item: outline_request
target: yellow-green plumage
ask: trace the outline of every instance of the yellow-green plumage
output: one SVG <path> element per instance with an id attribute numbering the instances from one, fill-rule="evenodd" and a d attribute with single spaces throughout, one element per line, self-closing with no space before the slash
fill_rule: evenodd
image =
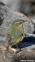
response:
<path id="1" fill-rule="evenodd" d="M 15 20 L 11 25 L 6 33 L 6 40 L 8 40 L 8 44 L 10 46 L 15 45 L 20 42 L 21 39 L 23 35 L 23 29 L 22 24 L 23 20 Z M 11 38 L 9 41 L 8 39 L 8 33 Z"/>

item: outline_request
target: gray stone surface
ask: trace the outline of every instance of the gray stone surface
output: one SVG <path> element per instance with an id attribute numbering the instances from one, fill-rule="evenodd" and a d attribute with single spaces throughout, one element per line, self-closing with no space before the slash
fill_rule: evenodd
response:
<path id="1" fill-rule="evenodd" d="M 10 10 L 10 8 L 5 5 L 4 5 L 0 3 L 0 23 L 2 20 L 2 23 L 0 27 L 0 36 L 4 37 L 3 36 L 5 37 L 6 31 L 7 31 L 9 27 L 13 22 L 14 21 L 17 19 L 24 20 L 25 22 L 23 24 L 23 35 L 24 33 L 28 33 L 32 34 L 34 30 L 34 25 L 30 19 L 23 14 L 15 11 Z"/>
<path id="2" fill-rule="evenodd" d="M 0 62 L 18 62 L 22 59 L 26 59 L 24 58 L 29 59 L 35 59 L 35 49 L 34 46 L 35 48 L 35 43 L 33 47 L 32 45 L 33 45 L 32 43 L 31 46 L 27 48 L 28 47 L 21 49 L 23 50 L 18 53 L 17 54 L 13 52 L 13 51 L 9 49 L 10 50 L 6 51 L 6 47 L 4 47 L 8 45 L 7 41 L 5 41 L 5 34 L 9 27 L 12 23 L 14 20 L 19 19 L 26 21 L 26 22 L 23 23 L 23 30 L 24 28 L 23 35 L 24 33 L 24 32 L 29 33 L 33 33 L 34 29 L 34 25 L 32 23 L 30 19 L 29 19 L 23 14 L 16 12 L 13 11 L 9 9 L 6 5 L 1 5 L 0 3 L 0 19 L 1 17 L 0 21 L 0 23 L 2 19 L 3 22 L 0 27 Z M 30 44 L 31 43 L 27 44 L 28 45 L 30 45 Z M 1 40 L 2 40 L 2 41 L 1 42 Z M 32 49 L 31 50 L 31 48 L 32 48 Z M 16 50 L 17 50 L 17 49 L 16 48 Z M 33 48 L 34 48 L 34 49 L 33 49 Z"/>
<path id="3" fill-rule="evenodd" d="M 31 33 L 34 31 L 34 27 L 30 19 L 29 19 L 23 14 L 10 10 L 7 6 L 3 5 L 0 5 L 0 13 L 1 17 L 0 15 L 1 19 L 0 22 L 3 18 L 3 22 L 1 26 L 3 27 L 1 28 L 0 26 L 0 35 L 1 35 L 5 36 L 5 32 L 6 32 L 10 25 L 10 23 L 11 25 L 13 21 L 17 19 L 20 19 L 25 21 L 27 22 L 24 22 L 23 26 L 24 32 L 22 33 L 26 32 Z M 7 28 L 6 29 L 6 27 L 7 27 Z"/>

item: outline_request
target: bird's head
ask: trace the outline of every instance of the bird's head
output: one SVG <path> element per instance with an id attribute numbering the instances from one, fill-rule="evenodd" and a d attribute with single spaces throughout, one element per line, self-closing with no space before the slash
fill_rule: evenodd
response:
<path id="1" fill-rule="evenodd" d="M 16 20 L 12 23 L 15 24 L 17 26 L 22 26 L 24 21 L 25 20 Z"/>

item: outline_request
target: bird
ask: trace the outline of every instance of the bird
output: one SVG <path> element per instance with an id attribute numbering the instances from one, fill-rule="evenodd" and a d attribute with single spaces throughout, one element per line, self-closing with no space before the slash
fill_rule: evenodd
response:
<path id="1" fill-rule="evenodd" d="M 20 49 L 17 44 L 19 43 L 22 38 L 23 34 L 23 22 L 26 22 L 23 20 L 18 19 L 14 21 L 10 26 L 6 33 L 6 39 L 8 42 L 8 46 L 12 47 L 13 45 L 17 45 L 16 46 L 20 52 Z"/>

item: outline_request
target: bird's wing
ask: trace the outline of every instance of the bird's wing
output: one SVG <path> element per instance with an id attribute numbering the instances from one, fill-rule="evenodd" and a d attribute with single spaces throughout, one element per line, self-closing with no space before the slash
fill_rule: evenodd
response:
<path id="1" fill-rule="evenodd" d="M 11 41 L 10 42 L 11 44 L 17 42 L 19 42 L 22 37 L 23 33 L 21 31 L 17 30 L 18 31 L 15 31 L 13 35 L 11 37 Z"/>
<path id="2" fill-rule="evenodd" d="M 9 30 L 8 31 L 9 36 L 10 34 L 11 40 L 7 42 L 11 44 L 16 42 L 17 42 L 17 41 L 22 35 L 22 30 L 16 28 L 18 27 L 14 26 L 10 26 Z"/>

